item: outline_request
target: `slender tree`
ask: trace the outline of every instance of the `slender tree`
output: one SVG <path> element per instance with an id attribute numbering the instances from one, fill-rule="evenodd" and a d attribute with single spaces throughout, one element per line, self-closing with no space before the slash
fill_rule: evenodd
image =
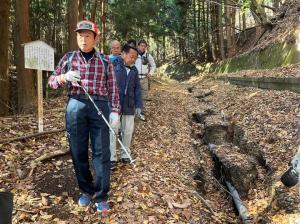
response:
<path id="1" fill-rule="evenodd" d="M 32 70 L 26 69 L 24 67 L 24 49 L 23 44 L 31 41 L 29 33 L 29 0 L 24 0 L 20 1 L 16 1 L 16 30 L 17 62 L 17 75 L 18 97 L 18 111 L 27 113 L 32 111 L 32 106 L 35 105 L 36 93 L 34 86 L 34 78 Z"/>
<path id="2" fill-rule="evenodd" d="M 78 21 L 83 20 L 85 17 L 84 8 L 84 4 L 83 0 L 78 0 Z"/>
<path id="3" fill-rule="evenodd" d="M 236 11 L 235 7 L 231 6 L 233 5 L 231 0 L 225 0 L 226 10 L 225 9 L 226 19 L 226 31 L 227 49 L 227 57 L 231 57 L 235 54 L 236 50 L 235 37 L 235 19 Z"/>
<path id="4" fill-rule="evenodd" d="M 218 8 L 219 12 L 218 14 L 219 18 L 218 17 L 219 23 L 219 30 L 218 28 L 219 34 L 219 44 L 220 54 L 221 60 L 225 59 L 224 41 L 224 37 L 223 24 L 223 17 L 222 12 L 223 14 L 222 5 L 222 0 L 220 0 L 220 4 Z"/>
<path id="5" fill-rule="evenodd" d="M 69 0 L 68 15 L 69 29 L 69 38 L 68 42 L 69 46 L 69 50 L 76 50 L 77 48 L 76 34 L 74 31 L 75 28 L 78 20 L 79 10 L 78 12 L 79 7 L 79 3 L 78 0 Z"/>
<path id="6" fill-rule="evenodd" d="M 108 4 L 107 0 L 101 0 L 102 7 L 101 8 L 101 22 L 102 24 L 101 28 L 102 26 L 101 38 L 102 36 L 101 41 L 101 50 L 103 53 L 104 49 L 104 48 L 106 40 L 107 33 L 106 29 L 107 15 L 107 4 Z"/>
<path id="7" fill-rule="evenodd" d="M 1 53 L 0 62 L 0 112 L 0 116 L 4 116 L 8 114 L 9 110 L 9 78 L 8 73 L 9 61 L 8 57 L 9 37 L 9 16 L 10 0 L 3 0 L 1 4 L 0 5 L 0 24 L 1 22 L 0 31 L 0 55 Z"/>
<path id="8" fill-rule="evenodd" d="M 92 21 L 96 21 L 95 18 L 96 18 L 96 14 L 98 2 L 98 0 L 93 0 L 92 3 L 91 15 L 90 20 Z"/>

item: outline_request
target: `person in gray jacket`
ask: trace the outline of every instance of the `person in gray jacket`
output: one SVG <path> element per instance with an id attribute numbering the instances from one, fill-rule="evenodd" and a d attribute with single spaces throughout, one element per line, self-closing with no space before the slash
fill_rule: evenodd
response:
<path id="1" fill-rule="evenodd" d="M 148 45 L 146 41 L 141 39 L 138 43 L 138 53 L 139 51 L 138 57 L 135 63 L 135 65 L 138 71 L 142 90 L 142 96 L 144 101 L 149 100 L 148 96 L 149 86 L 150 79 L 152 78 L 156 68 L 156 65 L 152 55 L 147 52 Z M 145 115 L 143 110 L 140 117 L 141 120 L 145 120 Z"/>

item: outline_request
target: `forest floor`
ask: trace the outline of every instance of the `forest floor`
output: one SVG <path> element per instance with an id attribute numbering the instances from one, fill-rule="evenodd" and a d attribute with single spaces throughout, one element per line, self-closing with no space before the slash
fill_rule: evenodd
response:
<path id="1" fill-rule="evenodd" d="M 196 133 L 203 131 L 199 125 L 193 122 L 192 114 L 208 109 L 212 109 L 221 113 L 230 122 L 240 126 L 247 133 L 247 137 L 260 146 L 265 155 L 268 166 L 273 170 L 272 174 L 261 173 L 257 180 L 252 184 L 248 196 L 243 199 L 251 218 L 251 223 L 295 223 L 300 220 L 300 199 L 298 187 L 284 188 L 279 180 L 280 176 L 288 167 L 288 163 L 299 145 L 299 130 L 297 126 L 297 117 L 300 113 L 300 99 L 299 94 L 283 91 L 269 91 L 252 88 L 241 88 L 211 79 L 182 84 L 175 81 L 165 82 L 158 81 L 153 83 L 151 90 L 151 101 L 146 102 L 147 122 L 137 120 L 132 147 L 133 156 L 136 160 L 133 165 L 120 164 L 112 174 L 111 189 L 109 198 L 112 211 L 108 217 L 104 218 L 98 216 L 93 209 L 80 209 L 77 205 L 79 193 L 70 156 L 67 152 L 60 156 L 38 162 L 39 157 L 58 150 L 67 150 L 68 146 L 65 135 L 61 132 L 0 144 L 0 191 L 10 191 L 14 193 L 13 223 L 71 223 L 143 223 L 240 223 L 239 218 L 234 209 L 231 198 L 226 189 L 214 175 L 214 163 L 207 146 Z M 2 140 L 37 132 L 37 119 L 33 116 L 0 118 L 0 132 Z M 45 104 L 45 131 L 64 128 L 64 119 L 65 97 L 48 100 Z M 274 195 L 270 191 L 273 185 L 283 190 Z M 212 93 L 202 98 L 196 97 L 207 92 Z M 287 202 L 281 198 L 289 198 Z"/>
<path id="2" fill-rule="evenodd" d="M 133 165 L 125 165 L 119 164 L 117 170 L 112 173 L 110 200 L 112 214 L 103 221 L 107 223 L 210 223 L 213 219 L 217 223 L 227 220 L 234 223 L 236 217 L 230 205 L 226 211 L 218 200 L 209 200 L 211 205 L 215 210 L 214 215 L 210 212 L 209 208 L 202 202 L 197 192 L 196 183 L 193 178 L 196 174 L 200 159 L 193 145 L 195 140 L 191 138 L 191 127 L 188 115 L 196 110 L 196 98 L 191 97 L 187 90 L 176 84 L 170 85 L 154 85 L 152 91 L 152 101 L 146 101 L 147 115 L 147 122 L 137 121 L 132 147 L 133 155 L 136 161 Z M 71 159 L 68 154 L 40 162 L 35 164 L 35 169 L 31 169 L 33 162 L 42 155 L 67 148 L 66 138 L 63 132 L 45 135 L 39 138 L 30 138 L 1 145 L 0 157 L 1 161 L 0 191 L 12 191 L 14 195 L 14 223 L 98 223 L 101 218 L 91 209 L 86 211 L 78 208 L 77 203 L 79 192 L 74 175 Z M 35 116 L 27 117 L 8 117 L 0 119 L 1 140 L 37 132 Z M 45 130 L 61 129 L 64 125 L 64 110 L 66 99 L 61 97 L 46 102 L 45 122 Z M 225 193 L 214 192 L 217 186 L 211 186 L 209 192 L 223 198 L 226 204 L 230 204 Z"/>

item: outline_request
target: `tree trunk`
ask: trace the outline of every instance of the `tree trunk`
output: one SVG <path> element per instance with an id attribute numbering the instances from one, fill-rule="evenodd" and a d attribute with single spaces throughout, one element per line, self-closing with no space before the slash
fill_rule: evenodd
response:
<path id="1" fill-rule="evenodd" d="M 156 53 L 156 60 L 159 61 L 160 59 L 160 50 L 159 52 L 160 47 L 159 43 L 159 39 L 157 39 L 157 43 L 155 44 L 157 44 Z"/>
<path id="2" fill-rule="evenodd" d="M 35 19 L 37 20 L 33 22 L 36 23 L 36 31 L 35 36 L 32 36 L 32 39 L 41 39 L 41 23 L 39 19 Z M 40 1 L 38 0 L 37 2 L 37 6 L 39 9 L 40 5 Z"/>
<path id="3" fill-rule="evenodd" d="M 264 1 L 251 0 L 250 9 L 252 10 L 253 16 L 254 19 L 257 25 L 263 25 L 269 23 L 269 21 L 266 13 L 261 5 Z"/>
<path id="4" fill-rule="evenodd" d="M 216 61 L 219 57 L 219 53 L 218 42 L 219 44 L 218 38 L 219 40 L 218 29 L 219 25 L 218 21 L 219 17 L 218 15 L 219 11 L 218 10 L 218 6 L 215 4 L 211 4 L 210 7 L 210 22 L 211 26 L 210 31 L 210 39 L 211 45 L 212 57 L 213 61 Z"/>
<path id="5" fill-rule="evenodd" d="M 243 38 L 246 39 L 246 32 L 247 26 L 245 13 L 242 14 L 243 26 L 242 28 L 244 36 Z"/>
<path id="6" fill-rule="evenodd" d="M 102 38 L 101 42 L 102 42 L 101 46 L 101 50 L 102 52 L 104 51 L 104 47 L 106 40 L 106 25 L 107 9 L 106 11 L 107 5 L 107 0 L 102 0 L 102 15 L 101 19 L 102 25 Z"/>
<path id="7" fill-rule="evenodd" d="M 31 112 L 31 111 L 36 99 L 36 92 L 34 86 L 34 80 L 33 71 L 24 68 L 24 47 L 21 45 L 31 41 L 29 31 L 29 0 L 23 0 L 21 1 L 16 1 L 16 34 L 17 38 L 16 42 L 17 48 L 17 75 L 18 97 L 18 111 L 27 113 Z"/>
<path id="8" fill-rule="evenodd" d="M 198 46 L 199 52 L 198 50 L 199 58 L 200 60 L 204 60 L 205 56 L 204 58 L 203 54 L 204 56 L 203 51 L 202 49 L 204 40 L 203 39 L 203 26 L 202 28 L 203 21 L 201 15 L 201 11 L 202 13 L 204 12 L 200 10 L 203 9 L 203 5 L 204 3 L 200 0 L 198 0 L 198 11 L 197 15 L 198 21 L 198 25 L 197 29 L 198 27 L 197 33 L 198 31 Z"/>
<path id="9" fill-rule="evenodd" d="M 198 51 L 198 45 L 199 39 L 197 29 L 197 19 L 196 4 L 196 0 L 193 0 L 193 4 L 192 2 L 193 6 L 193 32 L 195 36 L 194 43 L 193 42 L 194 47 L 194 51 L 196 54 L 194 55 L 197 55 L 196 51 L 197 53 Z"/>
<path id="10" fill-rule="evenodd" d="M 0 116 L 3 116 L 8 115 L 9 109 L 9 78 L 8 73 L 9 61 L 8 57 L 9 37 L 9 18 L 10 0 L 3 0 L 1 4 L 0 5 L 0 19 L 1 17 L 0 24 L 1 22 L 0 31 L 0 55 L 1 53 L 0 62 L 0 88 L 1 92 L 0 93 Z"/>
<path id="11" fill-rule="evenodd" d="M 221 5 L 220 5 L 218 9 L 219 11 L 218 15 L 219 17 L 219 41 L 220 55 L 222 60 L 226 59 L 225 58 L 224 41 L 223 24 L 222 19 L 223 21 L 223 17 L 222 12 L 223 14 L 222 5 L 222 0 L 220 0 Z"/>
<path id="12" fill-rule="evenodd" d="M 166 58 L 166 35 L 163 35 L 163 62 L 165 62 Z"/>
<path id="13" fill-rule="evenodd" d="M 227 46 L 227 57 L 231 57 L 235 54 L 236 50 L 235 37 L 235 17 L 236 9 L 231 7 L 229 7 L 227 6 L 225 11 L 226 13 L 226 28 Z M 231 4 L 231 1 L 225 0 L 225 5 L 229 4 L 227 3 Z"/>
<path id="14" fill-rule="evenodd" d="M 93 0 L 92 5 L 91 12 L 91 16 L 90 20 L 94 22 L 97 20 L 95 20 L 96 16 L 96 12 L 97 8 L 98 0 Z"/>
<path id="15" fill-rule="evenodd" d="M 68 14 L 69 32 L 69 38 L 68 40 L 69 50 L 75 50 L 78 48 L 77 43 L 76 36 L 76 32 L 74 32 L 78 19 L 78 9 L 79 7 L 78 0 L 69 0 Z"/>
<path id="16" fill-rule="evenodd" d="M 182 59 L 182 60 L 187 59 L 186 42 L 187 37 L 188 39 L 188 25 L 187 23 L 188 9 L 190 2 L 190 0 L 186 1 L 178 1 L 177 3 L 180 8 L 180 13 L 179 11 L 180 16 L 179 27 L 180 32 L 179 35 L 179 48 L 181 53 Z"/>
<path id="17" fill-rule="evenodd" d="M 78 0 L 78 21 L 80 21 L 84 19 L 85 18 L 84 14 L 84 10 L 82 9 L 84 9 L 84 5 L 83 0 Z"/>
<path id="18" fill-rule="evenodd" d="M 211 41 L 211 29 L 210 12 L 211 14 L 210 9 L 210 2 L 207 2 L 206 5 L 206 30 L 207 30 L 206 34 L 206 38 L 207 46 L 206 44 L 207 57 L 207 61 L 213 61 L 213 55 Z"/>
<path id="19" fill-rule="evenodd" d="M 203 43 L 201 47 L 202 50 L 201 51 L 203 55 L 203 60 L 205 61 L 209 60 L 207 58 L 208 53 L 207 51 L 207 47 L 206 47 L 208 43 L 207 40 L 208 40 L 207 35 L 208 37 L 207 23 L 208 23 L 206 19 L 206 14 L 207 8 L 205 7 L 206 3 L 205 5 L 206 2 L 202 1 L 202 18 L 201 20 L 202 22 L 200 31 L 202 36 L 202 43 Z"/>

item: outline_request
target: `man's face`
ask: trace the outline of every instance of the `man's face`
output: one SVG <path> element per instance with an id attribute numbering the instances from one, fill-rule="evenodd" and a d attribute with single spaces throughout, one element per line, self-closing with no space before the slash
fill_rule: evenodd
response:
<path id="1" fill-rule="evenodd" d="M 144 43 L 140 43 L 138 46 L 138 50 L 141 52 L 145 52 L 147 48 L 147 45 Z"/>
<path id="2" fill-rule="evenodd" d="M 113 42 L 111 45 L 111 54 L 114 55 L 120 55 L 121 53 L 121 44 L 118 42 Z"/>
<path id="3" fill-rule="evenodd" d="M 134 64 L 137 58 L 137 52 L 135 50 L 131 49 L 130 50 L 128 53 L 123 52 L 122 55 L 123 61 L 124 59 L 125 64 L 130 66 Z"/>
<path id="4" fill-rule="evenodd" d="M 96 43 L 96 39 L 93 32 L 89 30 L 81 30 L 77 32 L 77 43 L 81 51 L 84 52 L 88 53 L 88 52 L 92 51 Z"/>

